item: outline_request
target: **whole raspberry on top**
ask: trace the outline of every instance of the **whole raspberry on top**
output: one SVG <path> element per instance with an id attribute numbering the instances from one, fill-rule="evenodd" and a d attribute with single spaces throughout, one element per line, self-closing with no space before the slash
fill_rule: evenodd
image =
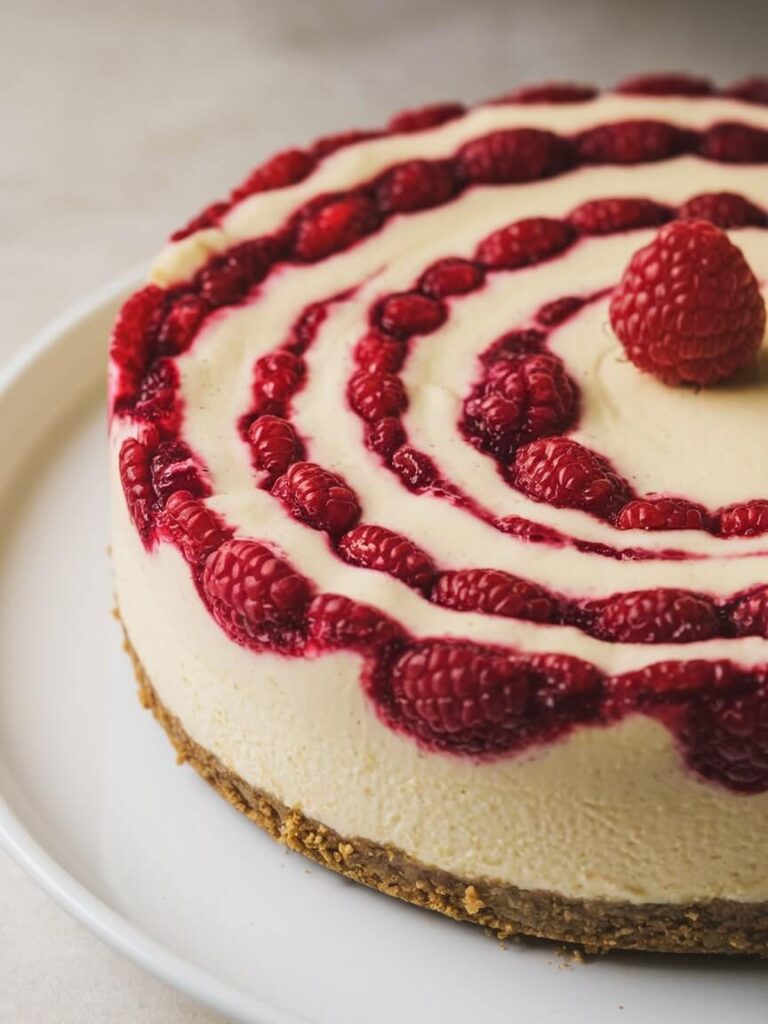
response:
<path id="1" fill-rule="evenodd" d="M 634 254 L 610 302 L 611 323 L 631 362 L 670 385 L 689 383 L 707 386 L 727 379 L 752 363 L 762 343 L 766 324 L 766 307 L 756 279 L 742 253 L 722 231 L 706 220 L 676 221 L 662 228 L 654 240 Z"/>

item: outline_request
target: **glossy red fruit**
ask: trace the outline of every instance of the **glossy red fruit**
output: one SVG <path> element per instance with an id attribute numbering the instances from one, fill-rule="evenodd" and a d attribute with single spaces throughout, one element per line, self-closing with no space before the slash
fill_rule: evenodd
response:
<path id="1" fill-rule="evenodd" d="M 342 648 L 369 651 L 400 638 L 403 631 L 394 621 L 370 606 L 353 601 L 345 596 L 324 593 L 316 596 L 311 602 L 307 611 L 307 619 L 310 638 L 322 646 L 332 649 Z"/>
<path id="2" fill-rule="evenodd" d="M 744 676 L 731 661 L 710 661 L 701 659 L 656 662 L 641 669 L 629 671 L 610 678 L 606 682 L 603 710 L 604 717 L 611 720 L 637 709 L 650 709 L 685 704 L 693 697 L 709 694 L 729 693 L 744 685 Z"/>
<path id="3" fill-rule="evenodd" d="M 183 441 L 175 439 L 160 443 L 151 460 L 151 472 L 153 488 L 160 503 L 164 503 L 174 491 L 184 491 L 198 497 L 204 496 L 208 492 L 208 488 L 203 478 L 193 453 Z"/>
<path id="4" fill-rule="evenodd" d="M 447 201 L 457 191 L 452 162 L 445 160 L 430 161 L 415 159 L 394 166 L 383 174 L 376 186 L 376 195 L 379 206 L 384 214 L 407 213 L 439 205 Z"/>
<path id="5" fill-rule="evenodd" d="M 448 257 L 438 261 L 426 270 L 419 281 L 419 288 L 425 294 L 435 299 L 442 299 L 450 296 L 467 294 L 483 284 L 485 273 L 483 267 L 478 263 L 457 257 Z"/>
<path id="6" fill-rule="evenodd" d="M 599 236 L 661 225 L 673 217 L 673 211 L 668 207 L 647 199 L 636 197 L 612 197 L 587 201 L 572 211 L 568 218 L 569 222 L 579 231 L 585 234 Z"/>
<path id="7" fill-rule="evenodd" d="M 748 635 L 768 638 L 768 586 L 761 586 L 740 597 L 735 603 L 731 609 L 729 617 L 737 635 L 744 636 Z"/>
<path id="8" fill-rule="evenodd" d="M 320 159 L 331 155 L 354 144 L 374 139 L 380 137 L 382 133 L 374 130 L 352 130 L 336 133 L 324 136 L 316 140 L 311 147 L 312 154 Z"/>
<path id="9" fill-rule="evenodd" d="M 407 445 L 403 445 L 392 454 L 390 465 L 392 469 L 410 489 L 418 491 L 429 487 L 437 478 L 437 470 L 431 459 L 423 453 Z"/>
<path id="10" fill-rule="evenodd" d="M 719 626 L 716 611 L 711 601 L 703 596 L 682 590 L 660 588 L 619 594 L 598 602 L 592 602 L 586 610 L 592 618 L 591 631 L 598 638 L 612 642 L 645 644 L 662 643 L 687 643 L 710 639 L 718 634 Z"/>
<path id="11" fill-rule="evenodd" d="M 285 150 L 276 154 L 254 170 L 238 189 L 233 194 L 232 198 L 236 201 L 255 193 L 286 187 L 297 183 L 307 177 L 315 167 L 316 160 L 313 155 L 301 149 L 294 148 Z"/>
<path id="12" fill-rule="evenodd" d="M 498 361 L 505 361 L 509 358 L 525 355 L 540 353 L 542 345 L 547 335 L 536 327 L 522 330 L 514 330 L 503 335 L 492 343 L 481 355 L 481 362 L 489 367 Z"/>
<path id="13" fill-rule="evenodd" d="M 597 515 L 608 516 L 626 503 L 630 495 L 628 486 L 602 457 L 569 438 L 557 437 L 536 440 L 518 449 L 512 469 L 515 484 L 527 495 L 538 501 L 546 502 L 557 507 L 580 509 Z"/>
<path id="14" fill-rule="evenodd" d="M 401 421 L 395 417 L 385 417 L 369 423 L 366 427 L 365 441 L 368 448 L 384 458 L 388 460 L 405 441 L 405 433 Z"/>
<path id="15" fill-rule="evenodd" d="M 289 352 L 281 350 L 262 357 L 255 363 L 253 389 L 255 397 L 268 399 L 280 404 L 284 403 L 294 394 L 303 378 L 305 371 L 304 360 Z"/>
<path id="16" fill-rule="evenodd" d="M 462 116 L 466 109 L 462 104 L 454 102 L 444 102 L 424 106 L 416 109 L 403 111 L 392 117 L 387 126 L 390 132 L 397 133 L 406 133 L 433 128 Z"/>
<path id="17" fill-rule="evenodd" d="M 555 603 L 542 588 L 531 582 L 496 569 L 466 569 L 441 573 L 431 591 L 431 599 L 439 605 L 461 611 L 471 611 L 539 622 L 548 622 L 553 619 L 556 609 Z"/>
<path id="18" fill-rule="evenodd" d="M 390 373 L 371 373 L 360 371 L 349 380 L 347 392 L 351 407 L 364 419 L 370 422 L 395 415 L 402 411 L 407 406 L 407 397 L 400 378 Z"/>
<path id="19" fill-rule="evenodd" d="M 729 506 L 721 510 L 719 514 L 719 533 L 723 536 L 728 537 L 732 536 L 749 537 L 758 535 L 768 532 L 768 501 L 757 499 L 748 502 L 738 503 Z"/>
<path id="20" fill-rule="evenodd" d="M 706 221 L 676 221 L 662 228 L 652 242 L 635 253 L 610 301 L 610 321 L 630 360 L 640 369 L 652 373 L 665 383 L 708 385 L 725 380 L 752 364 L 763 341 L 767 313 L 758 282 L 740 250 L 718 228 Z"/>
<path id="21" fill-rule="evenodd" d="M 752 103 L 768 105 L 768 77 L 762 76 L 752 76 L 732 84 L 724 90 L 724 95 Z"/>
<path id="22" fill-rule="evenodd" d="M 748 794 L 764 792 L 768 786 L 768 688 L 764 685 L 753 693 L 737 696 L 712 696 L 691 702 L 682 737 L 688 763 L 702 776 L 717 782 L 736 792 Z"/>
<path id="23" fill-rule="evenodd" d="M 402 343 L 390 337 L 385 336 L 374 330 L 370 332 L 356 343 L 354 354 L 356 364 L 364 371 L 368 373 L 396 373 L 402 366 L 406 354 L 406 350 Z"/>
<path id="24" fill-rule="evenodd" d="M 552 176 L 565 170 L 572 165 L 573 155 L 569 142 L 550 132 L 531 128 L 521 128 L 495 132 L 465 143 L 459 150 L 456 158 L 459 174 L 471 183 L 482 184 L 503 184 L 528 182 Z"/>
<path id="25" fill-rule="evenodd" d="M 148 285 L 128 299 L 121 309 L 113 329 L 110 346 L 110 356 L 117 365 L 132 374 L 141 374 L 150 362 L 154 341 L 153 332 L 159 325 L 159 321 L 166 297 L 166 292 L 154 285 Z"/>
<path id="26" fill-rule="evenodd" d="M 311 462 L 296 462 L 290 466 L 284 475 L 278 478 L 272 489 L 272 493 L 281 500 L 295 517 L 316 529 L 326 531 L 334 536 L 342 534 L 353 526 L 359 518 L 361 510 L 355 494 L 340 477 Z"/>
<path id="27" fill-rule="evenodd" d="M 175 363 L 169 358 L 161 358 L 154 363 L 141 382 L 134 410 L 134 414 L 137 419 L 148 421 L 157 425 L 159 429 L 169 434 L 175 433 L 178 427 L 180 412 L 177 401 L 179 379 Z"/>
<path id="28" fill-rule="evenodd" d="M 767 220 L 765 211 L 756 206 L 743 196 L 728 192 L 701 194 L 689 200 L 680 207 L 678 213 L 679 219 L 707 220 L 723 230 L 751 226 L 760 227 L 765 226 Z"/>
<path id="29" fill-rule="evenodd" d="M 541 217 L 533 217 L 516 222 L 493 233 L 480 243 L 476 251 L 476 258 L 486 266 L 495 269 L 514 269 L 539 263 L 561 253 L 574 241 L 574 231 L 567 222 Z"/>
<path id="30" fill-rule="evenodd" d="M 416 335 L 429 334 L 441 326 L 447 315 L 444 303 L 417 292 L 413 291 L 392 294 L 381 301 L 376 312 L 376 320 L 382 331 L 403 339 Z"/>
<path id="31" fill-rule="evenodd" d="M 202 590 L 216 620 L 233 639 L 249 645 L 294 649 L 298 641 L 298 630 L 311 595 L 309 582 L 263 544 L 248 540 L 232 539 L 226 541 L 207 558 L 202 576 Z"/>
<path id="32" fill-rule="evenodd" d="M 768 131 L 738 122 L 722 122 L 713 126 L 704 134 L 701 144 L 701 154 L 708 159 L 729 163 L 763 163 L 768 161 Z"/>
<path id="33" fill-rule="evenodd" d="M 616 525 L 621 529 L 638 529 L 650 531 L 665 530 L 702 530 L 708 527 L 708 514 L 702 506 L 684 499 L 676 498 L 655 497 L 632 500 L 623 507 L 617 516 Z"/>
<path id="34" fill-rule="evenodd" d="M 692 97 L 710 95 L 714 90 L 711 80 L 702 77 L 677 73 L 657 73 L 631 76 L 624 79 L 616 86 L 616 92 L 627 94 L 659 96 L 688 96 Z"/>
<path id="35" fill-rule="evenodd" d="M 119 470 L 122 486 L 130 516 L 145 545 L 150 539 L 154 527 L 153 510 L 155 495 L 152 484 L 150 464 L 151 451 L 135 438 L 128 438 L 122 442 L 119 454 Z"/>
<path id="36" fill-rule="evenodd" d="M 380 225 L 380 216 L 374 203 L 362 194 L 349 193 L 345 195 L 333 196 L 312 201 L 298 217 L 294 247 L 295 257 L 306 262 L 315 262 L 347 248 L 375 230 Z"/>
<path id="37" fill-rule="evenodd" d="M 230 208 L 230 203 L 222 201 L 218 201 L 211 204 L 194 217 L 182 227 L 174 232 L 170 237 L 170 242 L 178 242 L 200 230 L 216 227 L 219 223 L 221 218 Z"/>
<path id="38" fill-rule="evenodd" d="M 231 537 L 231 531 L 225 528 L 218 516 L 196 497 L 187 491 L 176 491 L 170 495 L 163 508 L 162 519 L 163 524 L 187 561 L 195 567 L 201 566 L 207 557 Z"/>
<path id="39" fill-rule="evenodd" d="M 253 460 L 256 467 L 274 476 L 284 473 L 292 462 L 299 458 L 300 446 L 293 426 L 283 418 L 271 415 L 264 415 L 253 422 L 248 431 L 248 437 L 253 455 Z"/>
<path id="40" fill-rule="evenodd" d="M 365 524 L 360 524 L 342 537 L 338 545 L 338 551 L 345 560 L 355 565 L 386 573 L 417 589 L 423 590 L 430 586 L 435 574 L 435 568 L 429 556 L 408 539 L 381 526 Z"/>
<path id="41" fill-rule="evenodd" d="M 187 350 L 211 307 L 203 298 L 189 292 L 174 302 L 165 316 L 159 329 L 157 338 L 159 350 L 166 355 L 175 355 Z"/>
<path id="42" fill-rule="evenodd" d="M 503 97 L 495 102 L 513 102 L 527 104 L 557 104 L 580 103 L 596 98 L 597 91 L 594 87 L 575 83 L 563 82 L 546 82 L 523 87 Z"/>
<path id="43" fill-rule="evenodd" d="M 697 140 L 695 134 L 665 122 L 649 120 L 629 120 L 610 124 L 605 124 L 582 132 L 576 139 L 577 152 L 581 162 L 596 164 L 635 164 L 669 159 L 694 149 Z"/>

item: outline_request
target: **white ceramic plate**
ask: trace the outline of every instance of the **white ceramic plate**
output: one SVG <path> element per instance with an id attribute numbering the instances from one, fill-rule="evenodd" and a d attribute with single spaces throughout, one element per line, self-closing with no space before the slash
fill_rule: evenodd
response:
<path id="1" fill-rule="evenodd" d="M 63 905 L 105 940 L 176 987 L 234 1020 L 275 1024 L 418 1021 L 548 1024 L 676 1024 L 690 1015 L 700 1024 L 765 1024 L 768 1001 L 768 966 L 753 962 L 615 956 L 570 966 L 547 944 L 511 944 L 505 949 L 474 928 L 453 923 L 355 886 L 281 849 L 206 787 L 189 768 L 177 768 L 163 732 L 140 707 L 117 627 L 110 617 L 112 598 L 107 546 L 103 385 L 106 339 L 118 302 L 135 280 L 134 275 L 102 292 L 50 327 L 0 379 L 0 836 L 17 861 Z"/>

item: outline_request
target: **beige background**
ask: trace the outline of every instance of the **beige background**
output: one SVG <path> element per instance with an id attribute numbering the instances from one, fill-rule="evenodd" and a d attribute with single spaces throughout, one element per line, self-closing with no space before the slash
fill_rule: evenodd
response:
<path id="1" fill-rule="evenodd" d="M 166 234 L 275 148 L 346 127 L 376 125 L 397 107 L 440 98 L 478 98 L 503 92 L 522 81 L 561 76 L 606 84 L 636 69 L 704 69 L 722 82 L 750 72 L 767 71 L 768 4 L 764 2 L 617 0 L 474 0 L 280 0 L 274 3 L 239 0 L 100 1 L 0 0 L 0 364 L 7 360 L 37 328 L 93 288 L 151 255 Z M 11 1024 L 134 1024 L 201 1024 L 219 1019 L 193 1006 L 103 946 L 50 901 L 0 851 L 0 1022 Z"/>

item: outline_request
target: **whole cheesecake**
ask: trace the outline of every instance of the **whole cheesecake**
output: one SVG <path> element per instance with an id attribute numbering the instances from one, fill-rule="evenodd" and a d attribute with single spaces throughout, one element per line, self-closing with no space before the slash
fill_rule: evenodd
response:
<path id="1" fill-rule="evenodd" d="M 279 153 L 174 236 L 154 264 L 149 284 L 127 301 L 113 330 L 110 366 L 110 459 L 116 599 L 142 694 L 182 757 L 235 806 L 290 847 L 359 882 L 505 935 L 524 934 L 609 949 L 768 954 L 768 367 L 762 287 L 768 276 L 768 80 L 752 78 L 720 92 L 704 79 L 669 75 L 634 78 L 607 92 L 558 83 L 531 88 L 467 109 L 453 102 L 400 113 L 383 130 L 350 132 Z"/>

